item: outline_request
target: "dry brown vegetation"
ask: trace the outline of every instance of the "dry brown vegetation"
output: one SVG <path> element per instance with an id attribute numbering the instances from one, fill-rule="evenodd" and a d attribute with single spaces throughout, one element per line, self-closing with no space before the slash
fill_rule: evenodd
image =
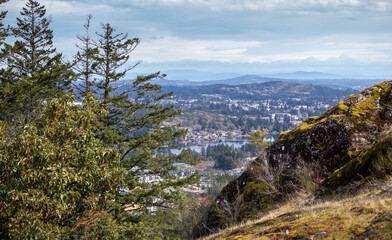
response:
<path id="1" fill-rule="evenodd" d="M 385 182 L 375 182 L 371 183 L 357 195 L 353 196 L 347 195 L 343 197 L 330 197 L 327 199 L 320 200 L 310 206 L 306 196 L 298 195 L 294 197 L 287 203 L 270 212 L 259 219 L 230 228 L 204 239 L 304 239 L 392 239 L 392 179 Z"/>

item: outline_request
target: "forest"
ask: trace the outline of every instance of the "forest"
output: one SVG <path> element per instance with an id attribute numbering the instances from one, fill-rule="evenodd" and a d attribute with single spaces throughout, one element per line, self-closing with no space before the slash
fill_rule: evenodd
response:
<path id="1" fill-rule="evenodd" d="M 167 146 L 175 148 L 174 140 L 187 134 L 187 129 L 180 129 L 178 125 L 163 125 L 162 122 L 182 113 L 171 105 L 162 105 L 162 100 L 169 98 L 173 93 L 161 91 L 161 87 L 151 81 L 165 76 L 158 72 L 140 76 L 129 82 L 129 88 L 122 88 L 125 74 L 135 68 L 140 62 L 130 64 L 129 57 L 141 41 L 117 30 L 111 23 L 101 23 L 99 32 L 93 33 L 90 26 L 94 23 L 92 16 L 88 14 L 83 28 L 85 32 L 78 36 L 77 51 L 72 60 L 67 60 L 56 50 L 51 27 L 52 20 L 46 12 L 45 6 L 38 1 L 28 0 L 20 13 L 15 26 L 6 26 L 7 10 L 0 13 L 0 42 L 2 67 L 0 73 L 0 189 L 0 239 L 137 239 L 173 237 L 186 238 L 189 233 L 181 222 L 190 215 L 182 215 L 185 208 L 198 208 L 181 189 L 185 186 L 199 182 L 199 173 L 184 177 L 174 176 L 167 173 L 176 169 L 174 162 L 196 164 L 187 151 L 177 155 L 166 153 Z M 146 174 L 154 175 L 160 180 L 151 182 L 142 180 L 141 176 Z M 8 1 L 0 0 L 3 6 Z"/>

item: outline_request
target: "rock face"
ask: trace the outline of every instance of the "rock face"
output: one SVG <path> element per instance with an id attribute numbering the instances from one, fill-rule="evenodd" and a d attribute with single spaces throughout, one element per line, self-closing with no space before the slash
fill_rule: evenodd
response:
<path id="1" fill-rule="evenodd" d="M 357 94 L 349 96 L 346 100 L 339 103 L 320 116 L 310 118 L 296 128 L 281 134 L 277 140 L 258 158 L 254 161 L 242 175 L 225 186 L 215 201 L 209 208 L 201 221 L 194 229 L 194 238 L 204 236 L 245 220 L 260 216 L 264 212 L 275 208 L 277 203 L 285 201 L 289 195 L 301 190 L 312 193 L 315 197 L 333 192 L 336 193 L 353 190 L 369 179 L 374 178 L 381 179 L 392 173 L 392 91 L 392 81 L 386 81 L 378 84 Z"/>

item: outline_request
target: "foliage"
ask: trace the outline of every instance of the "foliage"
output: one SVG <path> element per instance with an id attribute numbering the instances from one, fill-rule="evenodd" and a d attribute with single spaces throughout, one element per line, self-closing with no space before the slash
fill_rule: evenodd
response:
<path id="1" fill-rule="evenodd" d="M 4 126 L 1 127 L 0 136 L 0 163 L 1 171 L 0 180 L 1 228 L 0 233 L 3 238 L 23 239 L 28 238 L 57 238 L 62 234 L 75 230 L 78 226 L 92 222 L 98 219 L 105 209 L 108 201 L 113 199 L 121 179 L 121 172 L 119 168 L 119 156 L 117 151 L 104 148 L 101 142 L 96 139 L 94 134 L 96 121 L 104 112 L 100 109 L 98 103 L 91 95 L 86 98 L 81 109 L 73 105 L 74 96 L 67 94 L 61 99 L 51 101 L 46 107 L 38 122 L 34 125 L 26 125 L 18 137 L 10 138 L 5 135 Z"/>
<path id="2" fill-rule="evenodd" d="M 131 82 L 131 86 L 125 90 L 121 88 L 124 84 L 122 79 L 126 73 L 135 67 L 138 63 L 128 67 L 126 66 L 129 59 L 129 55 L 139 43 L 139 39 L 135 38 L 129 39 L 127 34 L 119 33 L 109 24 L 101 24 L 102 33 L 98 33 L 99 40 L 95 42 L 96 51 L 90 59 L 94 60 L 91 64 L 92 73 L 96 78 L 93 91 L 108 114 L 100 119 L 100 125 L 96 134 L 99 139 L 107 146 L 114 146 L 118 149 L 121 156 L 121 167 L 124 171 L 124 181 L 121 186 L 121 194 L 117 195 L 116 200 L 111 206 L 111 218 L 119 228 L 121 224 L 125 229 L 129 227 L 136 229 L 142 227 L 141 232 L 152 234 L 154 232 L 145 228 L 156 226 L 158 219 L 150 215 L 152 209 L 160 209 L 173 208 L 180 201 L 183 187 L 198 181 L 198 173 L 182 179 L 175 175 L 177 168 L 172 164 L 176 161 L 182 161 L 193 164 L 197 162 L 184 158 L 188 153 L 182 153 L 177 156 L 167 152 L 167 147 L 178 147 L 172 142 L 177 138 L 185 136 L 187 131 L 183 129 L 177 129 L 178 125 L 164 125 L 162 121 L 180 114 L 180 110 L 175 112 L 173 106 L 162 106 L 161 100 L 170 97 L 171 93 L 162 94 L 160 85 L 151 84 L 151 80 L 163 77 L 160 73 L 151 74 L 146 76 L 139 76 Z M 96 225 L 86 227 L 89 228 L 102 229 Z M 154 177 L 154 181 L 145 180 Z M 129 234 L 128 238 L 133 238 Z"/>
<path id="3" fill-rule="evenodd" d="M 51 20 L 45 16 L 46 12 L 45 7 L 40 5 L 37 1 L 32 0 L 28 0 L 21 14 L 22 18 L 17 18 L 17 27 L 12 28 L 11 35 L 17 40 L 13 47 L 9 44 L 5 44 L 5 52 L 12 51 L 12 54 L 8 54 L 5 62 L 7 71 L 3 75 L 1 80 L 0 95 L 0 103 L 4 106 L 1 110 L 1 120 L 11 119 L 16 116 L 25 115 L 21 118 L 31 118 L 28 113 L 32 113 L 41 106 L 43 101 L 60 95 L 67 91 L 72 73 L 68 70 L 70 66 L 62 61 L 62 54 L 56 53 L 56 49 L 53 46 L 53 32 L 49 27 Z"/>
<path id="4" fill-rule="evenodd" d="M 61 54 L 56 52 L 52 42 L 53 34 L 49 27 L 51 19 L 47 18 L 45 7 L 35 0 L 28 0 L 11 33 L 16 42 L 12 45 L 4 43 L 1 59 L 6 61 L 0 77 L 0 111 L 1 135 L 0 139 L 1 181 L 1 196 L 0 235 L 5 238 L 121 239 L 128 238 L 140 239 L 159 235 L 155 228 L 160 218 L 152 213 L 154 209 L 173 209 L 181 202 L 184 186 L 198 182 L 198 174 L 181 178 L 175 174 L 177 170 L 173 163 L 181 161 L 192 164 L 198 162 L 187 158 L 187 153 L 174 155 L 167 152 L 167 147 L 178 147 L 174 142 L 175 138 L 184 137 L 188 132 L 177 125 L 164 124 L 165 120 L 181 113 L 172 106 L 163 105 L 161 100 L 172 97 L 172 93 L 161 93 L 161 87 L 150 82 L 165 75 L 158 73 L 138 77 L 131 81 L 131 86 L 123 90 L 125 83 L 122 78 L 140 62 L 127 66 L 130 55 L 140 41 L 136 38 L 129 39 L 127 34 L 119 33 L 109 24 L 102 24 L 102 33 L 97 33 L 99 38 L 96 42 L 89 35 L 90 15 L 85 26 L 86 35 L 78 38 L 81 42 L 73 70 L 78 78 L 83 81 L 78 93 L 86 99 L 81 109 L 73 105 L 74 97 L 67 94 L 59 100 L 50 101 L 50 99 L 63 96 L 69 89 L 69 83 L 74 74 L 70 71 L 71 65 L 63 62 Z M 8 28 L 0 24 L 0 44 L 8 35 Z M 145 181 L 151 176 L 157 181 Z M 4 19 L 6 13 L 1 13 L 0 20 Z M 10 126 L 17 130 L 11 134 Z M 93 101 L 93 94 L 98 99 Z"/>
<path id="5" fill-rule="evenodd" d="M 76 63 L 73 69 L 77 75 L 77 79 L 82 82 L 79 84 L 74 84 L 75 87 L 82 96 L 85 96 L 87 93 L 94 92 L 93 79 L 92 79 L 94 71 L 92 70 L 96 67 L 95 58 L 98 52 L 97 48 L 92 44 L 94 44 L 90 35 L 90 23 L 93 15 L 88 15 L 86 19 L 86 23 L 84 25 L 85 32 L 85 36 L 79 36 L 77 37 L 82 44 L 76 44 L 76 46 L 79 50 L 75 56 L 75 61 Z"/>
<path id="6" fill-rule="evenodd" d="M 269 142 L 267 142 L 263 139 L 265 139 L 267 135 L 261 131 L 258 130 L 253 133 L 253 136 L 248 136 L 248 138 L 251 144 L 255 145 L 259 150 L 260 151 L 261 151 L 267 147 L 269 146 Z"/>
<path id="7" fill-rule="evenodd" d="M 227 229 L 205 239 L 208 239 L 301 239 L 391 239 L 392 233 L 390 213 L 392 209 L 390 191 L 391 181 L 379 183 L 373 183 L 372 187 L 368 189 L 356 196 L 349 195 L 343 198 L 335 197 L 329 197 L 313 204 L 306 203 L 308 199 L 305 199 L 299 196 L 295 197 L 288 203 L 284 204 L 255 220 Z"/>
<path id="8" fill-rule="evenodd" d="M 0 14 L 0 45 L 1 47 L 4 43 L 5 38 L 9 36 L 8 28 L 5 27 L 3 23 L 3 19 L 6 17 L 7 11 L 1 11 Z M 0 4 L 2 4 L 6 2 L 8 0 L 0 0 Z"/>
<path id="9" fill-rule="evenodd" d="M 162 210 L 158 212 L 159 223 L 159 235 L 156 236 L 165 239 L 191 239 L 192 233 L 192 229 L 197 223 L 201 218 L 206 208 L 206 206 L 196 201 L 194 197 L 190 196 L 185 196 L 183 200 L 179 204 L 176 208 L 170 209 Z"/>
<path id="10" fill-rule="evenodd" d="M 244 152 L 240 150 L 225 144 L 219 144 L 215 146 L 208 146 L 206 150 L 206 157 L 214 159 L 215 163 L 215 168 L 223 169 L 226 170 L 233 169 L 237 167 L 238 167 L 240 159 L 241 159 L 245 158 L 245 154 Z"/>
<path id="11" fill-rule="evenodd" d="M 207 191 L 208 195 L 209 198 L 212 199 L 216 198 L 219 194 L 224 186 L 226 186 L 230 181 L 236 177 L 227 173 L 221 174 L 213 174 L 213 173 L 208 176 L 207 175 L 208 180 L 211 184 Z"/>
<path id="12" fill-rule="evenodd" d="M 149 233 L 148 230 L 154 226 L 146 226 L 145 221 L 141 221 L 137 223 L 131 222 L 119 224 L 118 219 L 116 219 L 114 215 L 107 212 L 101 215 L 99 219 L 92 224 L 85 225 L 82 227 L 80 227 L 75 231 L 65 235 L 63 235 L 61 239 L 70 239 L 89 240 L 94 239 L 111 240 L 134 239 L 145 239 L 149 237 Z"/>

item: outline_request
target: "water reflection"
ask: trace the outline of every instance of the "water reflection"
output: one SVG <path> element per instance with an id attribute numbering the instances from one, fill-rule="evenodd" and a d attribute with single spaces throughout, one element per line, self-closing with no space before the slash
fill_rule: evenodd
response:
<path id="1" fill-rule="evenodd" d="M 233 138 L 231 139 L 221 139 L 217 141 L 211 142 L 204 145 L 198 144 L 189 144 L 179 150 L 177 149 L 171 149 L 171 152 L 174 154 L 179 154 L 184 149 L 188 149 L 188 148 L 196 152 L 201 153 L 203 147 L 206 148 L 209 146 L 215 146 L 219 144 L 223 144 L 232 146 L 235 148 L 239 148 L 248 143 L 249 143 L 249 139 L 247 138 Z M 264 140 L 272 142 L 275 140 L 272 138 L 269 138 Z"/>

